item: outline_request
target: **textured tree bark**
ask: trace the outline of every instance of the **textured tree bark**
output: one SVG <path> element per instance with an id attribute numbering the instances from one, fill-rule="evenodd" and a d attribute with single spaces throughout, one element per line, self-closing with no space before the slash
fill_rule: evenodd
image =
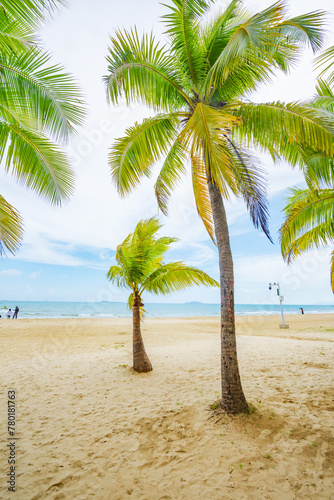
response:
<path id="1" fill-rule="evenodd" d="M 221 407 L 228 412 L 236 414 L 248 409 L 248 405 L 242 389 L 238 365 L 236 343 L 234 305 L 234 279 L 233 262 L 230 244 L 228 227 L 226 214 L 221 194 L 208 173 L 207 180 L 213 217 L 215 234 L 216 238 L 219 256 L 221 295 L 221 374 L 222 392 Z"/>
<path id="2" fill-rule="evenodd" d="M 147 355 L 144 345 L 141 333 L 141 329 L 140 306 L 143 305 L 141 301 L 139 296 L 135 296 L 133 303 L 132 311 L 133 315 L 133 367 L 135 371 L 140 372 L 149 372 L 153 370 L 151 363 Z"/>

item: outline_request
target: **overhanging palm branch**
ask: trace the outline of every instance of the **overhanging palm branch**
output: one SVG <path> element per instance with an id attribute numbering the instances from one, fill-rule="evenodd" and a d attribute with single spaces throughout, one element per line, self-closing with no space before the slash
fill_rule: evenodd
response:
<path id="1" fill-rule="evenodd" d="M 61 66 L 49 66 L 51 56 L 38 49 L 30 48 L 20 54 L 16 52 L 6 57 L 3 53 L 0 62 L 0 68 L 2 76 L 6 83 L 0 94 L 0 104 L 5 103 L 12 110 L 23 116 L 28 126 L 50 133 L 55 140 L 66 139 L 70 132 L 74 132 L 74 126 L 82 123 L 84 111 L 80 96 L 80 92 L 74 82 Z"/>
<path id="2" fill-rule="evenodd" d="M 293 189 L 284 210 L 286 216 L 286 220 L 280 229 L 280 239 L 283 258 L 289 263 L 303 252 L 312 248 L 320 248 L 334 243 L 334 189 L 324 189 L 318 190 L 312 189 Z M 332 289 L 334 282 L 332 277 Z"/>
<path id="3" fill-rule="evenodd" d="M 61 66 L 51 65 L 49 55 L 38 47 L 34 30 L 46 15 L 65 2 L 53 0 L 18 0 L 14 2 L 5 0 L 1 2 L 0 17 L 0 70 L 2 78 L 2 84 L 0 92 L 0 158 L 4 163 L 6 171 L 19 181 L 53 204 L 60 204 L 68 198 L 73 190 L 74 178 L 67 155 L 49 137 L 50 135 L 55 141 L 66 140 L 76 127 L 81 124 L 84 116 L 84 109 L 79 90 L 73 79 Z M 15 209 L 10 212 L 5 201 L 1 199 L 3 213 L 13 214 L 13 231 L 8 224 L 4 225 L 0 237 L 0 245 L 13 253 L 19 244 L 13 243 L 18 234 L 22 235 L 19 229 L 21 223 L 18 219 Z"/>
<path id="4" fill-rule="evenodd" d="M 23 235 L 23 228 L 22 219 L 18 211 L 11 205 L 0 195 L 0 256 L 3 256 L 6 252 L 6 250 L 13 254 L 19 247 L 22 241 Z"/>
<path id="5" fill-rule="evenodd" d="M 66 5 L 68 0 L 1 0 L 0 5 L 2 9 L 9 17 L 17 20 L 24 25 L 36 28 L 39 23 L 44 20 L 46 16 L 58 9 L 60 5 Z"/>

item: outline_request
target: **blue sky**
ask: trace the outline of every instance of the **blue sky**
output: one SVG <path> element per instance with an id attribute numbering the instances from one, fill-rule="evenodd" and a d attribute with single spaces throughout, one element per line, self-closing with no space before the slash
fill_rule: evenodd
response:
<path id="1" fill-rule="evenodd" d="M 107 163 L 108 149 L 116 137 L 122 136 L 126 127 L 150 115 L 150 111 L 141 106 L 110 108 L 106 102 L 102 77 L 106 72 L 106 60 L 108 37 L 116 28 L 136 25 L 143 31 L 153 30 L 160 38 L 162 28 L 158 21 L 165 10 L 156 0 L 144 1 L 124 0 L 120 3 L 113 0 L 69 0 L 69 9 L 62 9 L 41 33 L 42 39 L 53 55 L 55 62 L 61 62 L 75 75 L 86 96 L 89 108 L 89 115 L 84 126 L 66 148 L 71 157 L 76 174 L 76 190 L 72 200 L 60 209 L 51 207 L 0 171 L 1 193 L 23 214 L 25 225 L 25 240 L 16 256 L 0 261 L 0 300 L 44 300 L 71 301 L 126 300 L 127 294 L 109 285 L 105 277 L 107 270 L 114 262 L 115 248 L 134 227 L 139 219 L 158 214 L 153 188 L 155 176 L 145 180 L 137 190 L 126 199 L 120 199 L 111 181 Z M 268 156 L 261 154 L 260 159 L 268 174 L 269 196 L 271 217 L 270 226 L 275 245 L 271 244 L 261 233 L 253 228 L 243 203 L 233 199 L 227 206 L 235 268 L 236 303 L 269 303 L 277 299 L 268 290 L 268 281 L 279 281 L 287 303 L 318 304 L 333 303 L 329 282 L 330 250 L 310 252 L 289 267 L 283 263 L 277 241 L 277 232 L 283 220 L 281 212 L 288 187 L 304 183 L 301 173 L 284 164 L 274 166 Z M 160 233 L 178 237 L 179 241 L 167 255 L 169 260 L 181 260 L 201 268 L 218 279 L 217 251 L 207 235 L 194 206 L 190 179 L 186 177 L 172 196 L 168 218 L 161 216 L 164 227 Z M 292 101 L 310 97 L 314 92 L 314 75 L 312 71 L 312 53 L 306 52 L 294 71 L 287 77 L 279 75 L 273 86 L 260 88 L 252 98 L 258 102 L 275 100 Z M 291 4 L 291 16 L 319 9 L 329 11 L 327 45 L 333 44 L 334 20 L 332 0 L 319 0 L 315 7 L 314 2 L 294 0 Z M 194 288 L 162 299 L 170 302 L 182 302 L 196 300 L 207 302 L 219 302 L 219 291 L 202 288 Z M 268 6 L 273 2 L 263 0 L 253 1 L 244 2 L 254 12 Z M 149 302 L 162 300 L 149 296 Z"/>

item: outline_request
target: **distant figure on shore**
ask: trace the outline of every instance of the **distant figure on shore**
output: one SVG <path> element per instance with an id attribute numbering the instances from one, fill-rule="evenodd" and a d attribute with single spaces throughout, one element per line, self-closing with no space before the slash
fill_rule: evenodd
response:
<path id="1" fill-rule="evenodd" d="M 298 308 L 301 310 L 301 314 L 304 314 L 304 311 L 302 307 Z"/>
<path id="2" fill-rule="evenodd" d="M 17 319 L 17 317 L 19 310 L 18 306 L 16 306 L 14 312 L 12 320 L 13 319 Z"/>
<path id="3" fill-rule="evenodd" d="M 6 314 L 7 319 L 11 319 L 12 314 L 12 310 L 10 309 L 9 309 Z"/>

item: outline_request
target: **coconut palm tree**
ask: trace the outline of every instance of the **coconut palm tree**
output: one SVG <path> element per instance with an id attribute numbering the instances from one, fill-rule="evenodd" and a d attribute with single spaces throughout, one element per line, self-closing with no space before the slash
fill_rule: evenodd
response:
<path id="1" fill-rule="evenodd" d="M 313 248 L 319 248 L 334 244 L 334 162 L 332 157 L 310 149 L 304 170 L 307 187 L 291 189 L 284 211 L 286 219 L 280 229 L 279 233 L 283 258 L 289 264 L 302 253 Z M 323 67 L 320 77 L 326 76 L 326 80 L 319 77 L 316 96 L 311 101 L 312 105 L 327 112 L 334 118 L 334 74 L 333 70 L 334 64 L 334 47 L 329 47 L 323 54 L 316 59 L 317 66 Z M 330 277 L 331 287 L 334 294 L 334 249 L 331 255 Z"/>
<path id="2" fill-rule="evenodd" d="M 53 204 L 60 204 L 69 197 L 73 189 L 73 176 L 68 157 L 56 142 L 67 140 L 69 136 L 82 121 L 84 113 L 79 91 L 73 79 L 61 66 L 52 64 L 48 53 L 41 49 L 36 41 L 36 29 L 48 13 L 57 6 L 58 0 L 16 0 L 5 0 L 1 2 L 0 17 L 0 68 L 2 84 L 0 94 L 0 159 L 4 164 L 5 171 L 10 174 L 17 180 Z M 10 203 L 1 196 L 0 201 L 0 255 L 6 251 L 14 253 L 20 245 L 23 234 L 22 217 Z"/>
<path id="3" fill-rule="evenodd" d="M 294 165 L 304 165 L 304 147 L 310 143 L 327 154 L 333 154 L 333 127 L 321 111 L 300 103 L 252 103 L 246 97 L 261 83 L 270 81 L 277 70 L 290 71 L 301 48 L 308 43 L 315 50 L 321 47 L 323 15 L 317 12 L 289 19 L 285 15 L 285 2 L 281 0 L 254 16 L 243 10 L 241 1 L 232 0 L 224 10 L 217 10 L 210 17 L 210 7 L 214 2 L 207 0 L 171 0 L 163 20 L 166 27 L 167 45 L 157 42 L 152 33 L 139 36 L 137 29 L 118 31 L 111 39 L 108 57 L 109 69 L 105 80 L 109 102 L 117 105 L 124 97 L 127 103 L 139 101 L 153 109 L 156 115 L 128 128 L 124 137 L 116 140 L 111 149 L 109 161 L 113 180 L 122 196 L 127 195 L 140 181 L 142 177 L 151 175 L 153 165 L 162 157 L 166 157 L 154 188 L 159 206 L 165 215 L 169 196 L 190 162 L 193 189 L 198 212 L 208 232 L 217 245 L 219 256 L 221 295 L 221 318 L 222 408 L 233 414 L 248 408 L 239 375 L 235 336 L 233 263 L 224 203 L 231 195 L 244 199 L 254 225 L 260 228 L 270 238 L 267 224 L 268 210 L 262 169 L 247 148 L 251 145 L 270 152 L 274 160 L 282 158 Z"/>
<path id="4" fill-rule="evenodd" d="M 145 350 L 140 327 L 144 304 L 142 300 L 144 292 L 163 295 L 179 291 L 193 285 L 203 285 L 220 287 L 218 283 L 204 272 L 196 268 L 186 265 L 182 262 L 164 263 L 163 258 L 172 243 L 177 241 L 177 238 L 165 237 L 156 237 L 157 232 L 162 226 L 157 218 L 153 218 L 139 221 L 133 233 L 129 234 L 117 248 L 116 257 L 117 265 L 110 268 L 107 275 L 110 281 L 120 287 L 130 288 L 131 292 L 128 301 L 128 307 L 132 310 L 133 320 L 133 368 L 138 372 L 148 372 L 152 370 L 152 366 Z"/>

